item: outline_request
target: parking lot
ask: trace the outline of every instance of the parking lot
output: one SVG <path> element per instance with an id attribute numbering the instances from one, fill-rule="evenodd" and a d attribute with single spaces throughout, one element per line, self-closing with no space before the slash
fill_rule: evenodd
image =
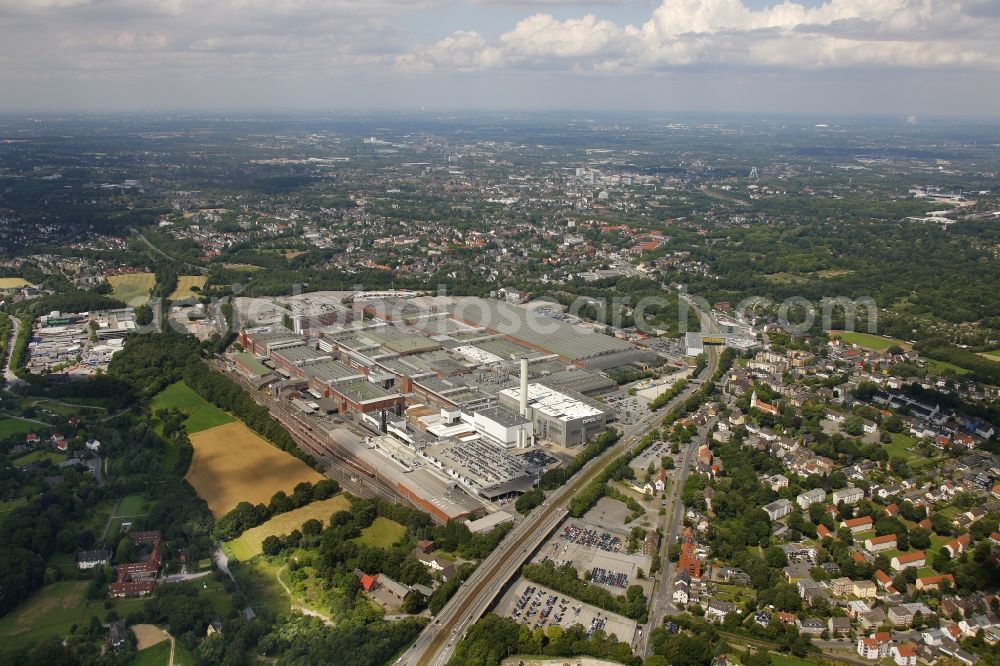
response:
<path id="1" fill-rule="evenodd" d="M 580 602 L 572 598 L 557 593 L 519 577 L 501 599 L 496 610 L 498 614 L 509 617 L 531 629 L 558 626 L 565 628 L 575 625 L 581 625 L 588 633 L 601 629 L 607 634 L 616 636 L 619 640 L 632 642 L 635 636 L 637 625 L 635 621 Z"/>
<path id="2" fill-rule="evenodd" d="M 652 559 L 640 553 L 630 554 L 626 552 L 627 535 L 615 532 L 572 518 L 560 526 L 549 540 L 544 543 L 534 557 L 535 563 L 551 559 L 558 567 L 569 562 L 582 578 L 588 576 L 587 581 L 604 588 L 617 595 L 623 594 L 629 585 L 640 584 L 648 594 L 652 584 L 651 579 L 638 579 L 638 570 L 642 569 L 647 576 Z"/>

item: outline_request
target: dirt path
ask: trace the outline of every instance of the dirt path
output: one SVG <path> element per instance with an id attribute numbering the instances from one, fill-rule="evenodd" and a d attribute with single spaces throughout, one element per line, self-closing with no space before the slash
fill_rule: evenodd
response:
<path id="1" fill-rule="evenodd" d="M 330 617 L 318 611 L 311 609 L 300 604 L 295 603 L 293 594 L 291 590 L 281 577 L 282 573 L 287 570 L 287 564 L 276 572 L 276 577 L 279 583 L 290 598 L 291 602 L 291 608 L 300 612 L 305 615 L 316 617 L 320 619 L 325 623 L 331 626 L 336 626 Z"/>

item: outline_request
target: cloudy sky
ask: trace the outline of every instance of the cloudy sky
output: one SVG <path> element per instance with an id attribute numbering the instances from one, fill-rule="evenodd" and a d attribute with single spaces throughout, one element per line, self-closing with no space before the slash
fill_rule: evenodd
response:
<path id="1" fill-rule="evenodd" d="M 719 0 L 0 0 L 0 110 L 263 110 L 566 109 L 794 113 L 1000 116 L 1000 0 Z"/>

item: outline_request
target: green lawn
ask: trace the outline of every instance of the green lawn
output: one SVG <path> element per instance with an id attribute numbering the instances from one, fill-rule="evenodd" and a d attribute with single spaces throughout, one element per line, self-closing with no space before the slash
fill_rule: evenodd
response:
<path id="1" fill-rule="evenodd" d="M 0 420 L 0 438 L 4 438 L 19 434 L 26 434 L 38 430 L 42 426 L 17 418 L 5 418 Z"/>
<path id="2" fill-rule="evenodd" d="M 181 381 L 170 385 L 154 397 L 152 403 L 152 410 L 176 408 L 188 417 L 183 423 L 189 434 L 204 430 L 235 421 L 234 417 L 205 400 Z"/>
<path id="3" fill-rule="evenodd" d="M 0 501 L 0 514 L 8 512 L 26 504 L 28 500 L 24 497 L 19 497 L 5 501 Z"/>
<path id="4" fill-rule="evenodd" d="M 168 640 L 164 640 L 137 653 L 135 661 L 132 663 L 136 666 L 167 666 L 169 659 L 171 642 Z"/>
<path id="5" fill-rule="evenodd" d="M 374 547 L 381 548 L 388 548 L 406 533 L 406 528 L 398 523 L 380 516 L 368 527 L 363 530 L 360 536 L 355 539 L 355 541 Z"/>
<path id="6" fill-rule="evenodd" d="M 911 349 L 911 345 L 902 340 L 884 337 L 867 333 L 843 331 L 834 331 L 830 332 L 830 337 L 839 337 L 847 344 L 857 345 L 864 348 L 876 351 L 883 351 L 895 345 L 905 350 Z"/>
<path id="7" fill-rule="evenodd" d="M 909 449 L 916 444 L 917 440 L 912 436 L 902 433 L 892 433 L 892 443 L 884 445 L 890 458 L 895 457 L 901 457 L 909 461 L 923 457 L 918 453 Z"/>
<path id="8" fill-rule="evenodd" d="M 24 455 L 12 461 L 15 466 L 20 466 L 28 464 L 37 460 L 42 460 L 47 459 L 55 463 L 61 462 L 66 460 L 66 456 L 57 452 L 41 449 Z"/>
<path id="9" fill-rule="evenodd" d="M 146 503 L 142 495 L 129 495 L 122 498 L 116 511 L 115 515 L 119 517 L 124 517 L 144 515 L 147 511 Z"/>

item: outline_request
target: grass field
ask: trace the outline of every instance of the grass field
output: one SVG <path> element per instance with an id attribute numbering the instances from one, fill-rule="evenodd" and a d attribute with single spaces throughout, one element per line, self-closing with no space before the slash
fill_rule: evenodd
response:
<path id="1" fill-rule="evenodd" d="M 14 465 L 19 467 L 38 460 L 48 459 L 55 463 L 66 460 L 66 456 L 55 451 L 43 450 L 36 450 L 22 456 L 12 461 Z"/>
<path id="2" fill-rule="evenodd" d="M 119 504 L 115 515 L 121 517 L 145 515 L 147 509 L 145 499 L 140 495 L 130 495 L 122 498 Z"/>
<path id="3" fill-rule="evenodd" d="M 151 273 L 135 273 L 108 277 L 108 282 L 112 287 L 112 293 L 113 297 L 133 307 L 144 304 L 149 300 L 150 293 L 155 283 L 155 275 Z"/>
<path id="4" fill-rule="evenodd" d="M 230 541 L 227 545 L 234 558 L 245 561 L 261 553 L 261 545 L 265 537 L 285 535 L 298 528 L 307 520 L 318 519 L 326 526 L 331 515 L 336 512 L 348 510 L 351 504 L 342 494 L 331 498 L 314 502 L 300 508 L 274 517 L 262 524 L 246 531 L 237 538 Z"/>
<path id="5" fill-rule="evenodd" d="M 996 362 L 1000 363 L 1000 350 L 992 350 L 985 352 L 979 352 L 978 355 L 983 358 Z"/>
<path id="6" fill-rule="evenodd" d="M 28 281 L 22 278 L 16 277 L 5 277 L 0 279 L 0 289 L 15 289 L 25 287 L 31 285 Z"/>
<path id="7" fill-rule="evenodd" d="M 167 666 L 169 660 L 171 645 L 170 640 L 165 640 L 157 643 L 152 646 L 138 652 L 133 663 L 136 666 Z"/>
<path id="8" fill-rule="evenodd" d="M 405 527 L 394 521 L 381 517 L 377 517 L 371 525 L 363 530 L 360 536 L 355 539 L 357 541 L 373 547 L 382 548 L 388 548 L 398 540 L 406 531 Z"/>
<path id="9" fill-rule="evenodd" d="M 194 433 L 221 425 L 234 422 L 235 418 L 207 401 L 181 381 L 170 385 L 154 397 L 152 403 L 153 410 L 176 408 L 187 416 L 184 425 L 189 435 Z"/>
<path id="10" fill-rule="evenodd" d="M 964 375 L 969 374 L 973 371 L 949 362 L 943 361 L 937 359 L 925 358 L 928 369 L 935 374 L 942 374 L 947 375 L 951 374 L 958 375 Z"/>
<path id="11" fill-rule="evenodd" d="M 169 300 L 176 300 L 188 298 L 197 298 L 205 285 L 206 277 L 199 275 L 182 275 L 178 277 L 177 287 L 168 297 Z M 199 291 L 193 291 L 191 287 L 197 287 Z"/>
<path id="12" fill-rule="evenodd" d="M 194 456 L 186 477 L 199 495 L 206 500 L 212 513 L 217 517 L 225 514 L 243 500 L 255 504 L 268 502 L 275 492 L 282 490 L 290 494 L 298 483 L 304 481 L 315 482 L 324 478 L 302 461 L 270 444 L 240 422 L 234 422 L 193 433 L 189 436 L 194 449 Z"/>
<path id="13" fill-rule="evenodd" d="M 900 457 L 904 458 L 908 461 L 921 457 L 915 452 L 908 449 L 918 441 L 913 437 L 903 433 L 892 433 L 892 441 L 889 445 L 884 445 L 890 458 L 895 457 Z"/>
<path id="14" fill-rule="evenodd" d="M 65 581 L 46 586 L 0 620 L 0 651 L 19 648 L 32 643 L 38 638 L 54 634 L 62 635 L 68 633 L 71 626 L 82 619 L 86 603 L 86 593 L 88 585 L 87 581 Z"/>
<path id="15" fill-rule="evenodd" d="M 254 609 L 265 609 L 277 616 L 288 614 L 291 608 L 291 600 L 278 581 L 277 576 L 280 567 L 272 564 L 264 558 L 256 558 L 249 562 L 237 562 L 231 563 L 231 569 L 248 601 Z"/>
<path id="16" fill-rule="evenodd" d="M 4 438 L 18 434 L 26 434 L 37 430 L 40 426 L 36 424 L 16 418 L 5 418 L 0 420 L 0 438 Z"/>
<path id="17" fill-rule="evenodd" d="M 830 331 L 829 336 L 840 338 L 847 344 L 857 345 L 864 348 L 876 351 L 883 351 L 894 345 L 906 351 L 912 350 L 912 345 L 901 340 L 892 338 L 887 338 L 877 335 L 867 333 L 844 331 Z"/>

